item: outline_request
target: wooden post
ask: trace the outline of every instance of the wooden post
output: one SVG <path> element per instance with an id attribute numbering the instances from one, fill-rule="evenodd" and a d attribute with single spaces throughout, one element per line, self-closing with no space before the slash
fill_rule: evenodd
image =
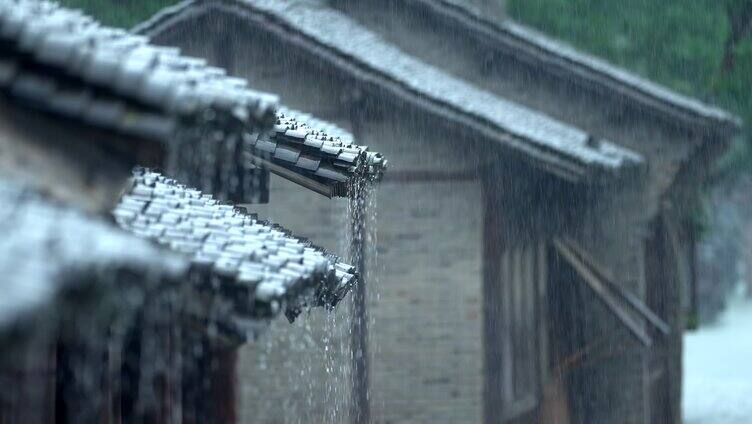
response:
<path id="1" fill-rule="evenodd" d="M 208 373 L 211 381 L 211 397 L 209 398 L 212 403 L 211 423 L 229 424 L 237 422 L 236 403 L 236 373 L 237 355 L 238 349 L 234 347 L 224 347 L 216 346 L 211 348 L 210 355 L 212 359 Z"/>
<path id="2" fill-rule="evenodd" d="M 483 299 L 484 329 L 483 327 L 485 373 L 483 397 L 484 413 L 484 423 L 500 422 L 503 413 L 500 398 L 503 388 L 503 378 L 502 361 L 498 360 L 503 356 L 501 343 L 498 342 L 499 330 L 503 325 L 501 303 L 497 300 L 502 299 L 499 278 L 501 271 L 502 254 L 504 249 L 504 226 L 500 214 L 501 209 L 498 188 L 494 185 L 494 181 L 498 181 L 497 169 L 490 169 L 483 177 L 483 200 L 484 204 L 483 227 Z"/>
<path id="3" fill-rule="evenodd" d="M 699 318 L 698 304 L 698 271 L 697 254 L 698 247 L 696 229 L 691 227 L 688 232 L 689 236 L 690 253 L 690 270 L 689 299 L 688 311 L 693 320 L 693 326 Z M 745 278 L 749 279 L 749 275 Z"/>

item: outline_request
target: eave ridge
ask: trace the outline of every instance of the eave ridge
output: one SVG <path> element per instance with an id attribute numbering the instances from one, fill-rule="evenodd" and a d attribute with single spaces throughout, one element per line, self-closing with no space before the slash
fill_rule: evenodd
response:
<path id="1" fill-rule="evenodd" d="M 644 106 L 655 108 L 665 107 L 670 114 L 687 114 L 686 123 L 699 118 L 731 132 L 738 131 L 743 123 L 741 118 L 723 109 L 677 92 L 601 59 L 577 49 L 567 43 L 548 36 L 530 27 L 510 19 L 499 22 L 490 21 L 478 11 L 454 0 L 406 0 L 420 3 L 429 8 L 440 9 L 456 18 L 467 27 L 484 33 L 488 36 L 495 36 L 509 48 L 525 50 L 532 55 L 569 70 L 575 76 L 617 91 L 619 95 L 626 96 Z"/>

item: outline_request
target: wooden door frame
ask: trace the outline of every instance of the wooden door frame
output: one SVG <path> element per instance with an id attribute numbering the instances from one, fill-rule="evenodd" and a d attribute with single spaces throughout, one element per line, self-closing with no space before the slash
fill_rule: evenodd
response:
<path id="1" fill-rule="evenodd" d="M 504 300 L 499 278 L 502 271 L 502 258 L 512 245 L 509 239 L 508 229 L 516 225 L 512 217 L 499 213 L 506 209 L 502 206 L 511 200 L 507 193 L 503 193 L 499 186 L 500 176 L 498 168 L 486 168 L 482 173 L 483 200 L 482 253 L 483 278 L 482 283 L 483 311 L 483 352 L 484 368 L 483 407 L 484 423 L 519 422 L 537 422 L 542 392 L 541 387 L 549 377 L 549 348 L 547 319 L 548 315 L 548 244 L 544 238 L 528 244 L 534 253 L 533 276 L 535 283 L 532 289 L 535 322 L 534 327 L 537 334 L 533 349 L 538 357 L 534 364 L 535 386 L 534 393 L 535 403 L 533 407 L 518 411 L 507 411 L 498 392 L 503 385 L 504 372 L 504 362 L 498 359 L 507 355 L 496 341 L 498 337 L 498 330 L 502 325 L 503 307 L 500 300 Z"/>

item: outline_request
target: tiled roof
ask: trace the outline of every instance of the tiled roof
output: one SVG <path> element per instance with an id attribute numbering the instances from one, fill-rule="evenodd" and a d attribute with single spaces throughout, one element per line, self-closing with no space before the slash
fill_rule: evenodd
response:
<path id="1" fill-rule="evenodd" d="M 514 52 L 523 53 L 543 67 L 568 78 L 597 85 L 654 110 L 676 114 L 685 114 L 688 124 L 693 120 L 704 120 L 711 124 L 736 128 L 741 124 L 741 119 L 722 109 L 676 92 L 596 57 L 578 50 L 566 43 L 547 36 L 531 28 L 509 19 L 501 21 L 490 19 L 468 2 L 463 0 L 401 0 L 407 3 L 419 4 L 425 8 L 424 13 L 442 13 L 468 28 L 475 30 L 484 39 L 494 39 L 497 47 L 509 49 Z"/>
<path id="2" fill-rule="evenodd" d="M 188 188 L 157 173 L 142 170 L 135 173 L 132 185 L 113 212 L 117 222 L 125 229 L 140 236 L 151 239 L 176 251 L 190 256 L 195 271 L 207 277 L 204 282 L 218 281 L 222 289 L 241 294 L 233 296 L 237 308 L 257 318 L 271 317 L 284 308 L 290 318 L 294 317 L 302 306 L 333 306 L 342 299 L 356 279 L 353 268 L 305 240 L 293 237 L 290 233 L 279 227 L 260 220 L 240 209 L 219 202 L 197 190 Z"/>
<path id="3" fill-rule="evenodd" d="M 143 172 L 134 177 L 134 184 L 114 212 L 116 220 L 126 231 L 98 218 L 50 201 L 36 192 L 23 188 L 4 178 L 0 178 L 0 268 L 2 274 L 0 304 L 0 337 L 15 329 L 48 323 L 53 331 L 57 321 L 82 312 L 92 321 L 100 318 L 106 323 L 113 311 L 104 304 L 115 299 L 131 298 L 133 304 L 119 306 L 136 309 L 144 298 L 189 284 L 200 291 L 211 290 L 214 294 L 214 311 L 207 315 L 206 306 L 195 306 L 198 297 L 190 291 L 177 290 L 190 297 L 182 297 L 179 306 L 186 317 L 215 322 L 224 336 L 243 341 L 250 333 L 263 330 L 265 321 L 284 311 L 291 320 L 306 306 L 333 307 L 345 296 L 356 279 L 353 268 L 304 240 L 295 238 L 285 231 L 216 201 L 196 190 L 187 189 L 158 174 Z M 231 306 L 216 307 L 220 299 Z M 142 295 L 127 297 L 135 290 Z M 103 316 L 92 316 L 100 309 Z"/>
<path id="4" fill-rule="evenodd" d="M 220 10 L 240 16 L 247 13 L 264 16 L 266 25 L 275 26 L 296 36 L 296 42 L 303 42 L 322 60 L 331 61 L 334 66 L 341 66 L 346 70 L 377 84 L 424 107 L 490 135 L 501 143 L 537 163 L 544 162 L 546 169 L 556 168 L 558 172 L 576 178 L 590 171 L 612 171 L 642 163 L 644 159 L 636 153 L 618 146 L 606 140 L 595 140 L 591 134 L 515 103 L 498 97 L 420 61 L 405 53 L 355 22 L 344 14 L 326 6 L 325 2 L 314 0 L 189 0 L 181 4 L 165 10 L 135 29 L 151 36 L 184 18 L 195 16 L 195 10 Z"/>
<path id="5" fill-rule="evenodd" d="M 231 120 L 254 128 L 271 126 L 275 118 L 276 97 L 246 89 L 244 80 L 227 77 L 224 70 L 207 66 L 204 60 L 182 56 L 177 49 L 150 45 L 145 37 L 132 35 L 122 30 L 102 26 L 81 12 L 60 7 L 56 3 L 30 0 L 0 0 L 0 89 L 10 97 L 42 110 L 80 119 L 100 127 L 146 138 L 164 140 L 172 135 L 178 125 L 193 125 L 215 120 Z"/>
<path id="6" fill-rule="evenodd" d="M 181 56 L 178 49 L 151 45 L 146 37 L 130 34 L 122 30 L 104 27 L 78 11 L 62 8 L 55 3 L 30 0 L 0 0 L 0 91 L 17 102 L 68 119 L 76 119 L 99 128 L 158 142 L 165 155 L 163 163 L 152 164 L 167 167 L 172 176 L 223 197 L 246 202 L 265 202 L 268 195 L 266 171 L 270 170 L 329 196 L 345 196 L 348 184 L 355 176 L 380 174 L 384 162 L 378 154 L 322 132 L 291 119 L 288 112 L 277 113 L 277 97 L 248 89 L 246 80 L 227 76 L 223 69 L 208 66 L 205 60 Z M 264 170 L 253 170 L 238 149 L 239 141 L 243 136 L 256 164 Z M 291 135 L 306 132 L 310 146 Z M 238 178 L 224 178 L 234 172 Z M 274 144 L 256 142 L 259 138 Z M 238 187 L 228 187 L 233 180 Z M 297 162 L 290 163 L 293 154 Z"/>
<path id="7" fill-rule="evenodd" d="M 249 90 L 244 80 L 226 76 L 223 70 L 207 66 L 204 60 L 180 56 L 177 49 L 151 46 L 144 37 L 101 26 L 79 12 L 62 8 L 55 3 L 26 0 L 0 0 L 0 94 L 17 103 L 66 119 L 73 119 L 110 131 L 155 141 L 177 151 L 167 158 L 188 164 L 175 172 L 189 180 L 207 180 L 214 196 L 224 193 L 215 180 L 224 178 L 236 185 L 246 184 L 242 177 L 254 169 L 243 154 L 255 151 L 259 137 L 273 140 L 276 145 L 270 155 L 260 154 L 270 165 L 285 166 L 300 178 L 310 178 L 331 189 L 334 196 L 355 176 L 378 175 L 384 163 L 380 156 L 348 141 L 337 140 L 278 113 L 275 97 Z M 30 312 L 51 299 L 56 289 L 71 279 L 114 282 L 112 273 L 123 267 L 156 275 L 170 271 L 170 278 L 194 281 L 206 290 L 218 283 L 240 313 L 230 318 L 267 319 L 284 310 L 290 319 L 304 306 L 334 306 L 357 280 L 353 268 L 302 239 L 296 239 L 283 230 L 158 174 L 140 170 L 113 213 L 119 224 L 140 238 L 86 215 L 50 204 L 39 196 L 0 181 L 0 226 L 6 226 L 0 245 L 0 271 L 9 276 L 5 297 L 0 300 L 0 326 L 20 312 Z M 315 150 L 302 143 L 299 149 L 319 165 L 315 168 L 302 162 L 289 165 L 289 153 L 298 141 L 293 132 L 318 143 Z M 141 237 L 149 238 L 179 253 L 161 250 Z"/>
<path id="8" fill-rule="evenodd" d="M 0 0 L 0 93 L 14 102 L 61 118 L 85 123 L 109 132 L 97 140 L 97 148 L 118 141 L 117 149 L 129 153 L 145 146 L 139 159 L 150 159 L 149 165 L 164 167 L 174 176 L 228 199 L 249 202 L 262 202 L 268 197 L 267 172 L 244 165 L 241 154 L 221 157 L 218 152 L 230 151 L 244 132 L 269 129 L 276 118 L 277 97 L 247 89 L 245 81 L 227 76 L 224 70 L 208 66 L 204 60 L 181 56 L 178 49 L 151 45 L 145 37 L 132 35 L 123 30 L 105 27 L 78 11 L 64 8 L 53 2 L 29 0 Z M 129 136 L 119 140 L 109 134 Z M 225 178 L 228 172 L 234 173 L 234 178 Z M 147 144 L 135 142 L 147 139 Z M 185 152 L 201 152 L 192 155 Z"/>
<path id="9" fill-rule="evenodd" d="M 47 200 L 35 192 L 27 190 L 6 179 L 0 179 L 0 271 L 2 277 L 0 284 L 0 329 L 5 330 L 8 326 L 23 325 L 27 320 L 40 319 L 54 323 L 56 306 L 60 306 L 60 294 L 73 288 L 79 295 L 66 297 L 68 302 L 86 303 L 86 290 L 102 294 L 101 288 L 117 289 L 117 274 L 122 271 L 135 276 L 143 286 L 156 286 L 167 281 L 177 282 L 187 269 L 187 262 L 178 256 L 160 250 L 146 241 L 133 236 L 104 221 Z"/>
<path id="10" fill-rule="evenodd" d="M 280 109 L 276 123 L 271 132 L 249 134 L 247 140 L 249 159 L 258 165 L 269 167 L 271 171 L 303 184 L 320 193 L 329 196 L 347 196 L 348 186 L 356 179 L 366 177 L 378 179 L 386 168 L 386 161 L 381 154 L 369 151 L 368 147 L 353 144 L 351 135 L 336 126 L 318 120 L 309 115 L 289 109 Z"/>

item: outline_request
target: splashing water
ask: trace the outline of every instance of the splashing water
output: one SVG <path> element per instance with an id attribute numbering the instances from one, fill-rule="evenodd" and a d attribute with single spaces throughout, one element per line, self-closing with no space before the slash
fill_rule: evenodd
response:
<path id="1" fill-rule="evenodd" d="M 354 377 L 352 370 L 353 359 L 352 348 L 353 297 L 352 292 L 348 299 L 330 312 L 320 307 L 308 310 L 292 325 L 281 319 L 275 321 L 259 340 L 243 347 L 239 364 L 240 399 L 241 417 L 252 418 L 256 422 L 305 423 L 309 422 L 350 423 Z M 366 269 L 359 270 L 368 289 L 368 301 L 380 298 L 380 292 L 375 282 L 377 260 L 375 244 L 376 240 L 376 205 L 375 186 L 363 183 L 347 202 L 326 203 L 334 207 L 328 212 L 344 218 L 333 220 L 350 224 L 339 226 L 341 232 L 337 238 L 337 252 L 354 264 L 363 256 Z M 378 352 L 378 345 L 373 349 L 369 346 L 370 356 Z M 372 325 L 374 319 L 370 316 L 365 324 Z"/>

